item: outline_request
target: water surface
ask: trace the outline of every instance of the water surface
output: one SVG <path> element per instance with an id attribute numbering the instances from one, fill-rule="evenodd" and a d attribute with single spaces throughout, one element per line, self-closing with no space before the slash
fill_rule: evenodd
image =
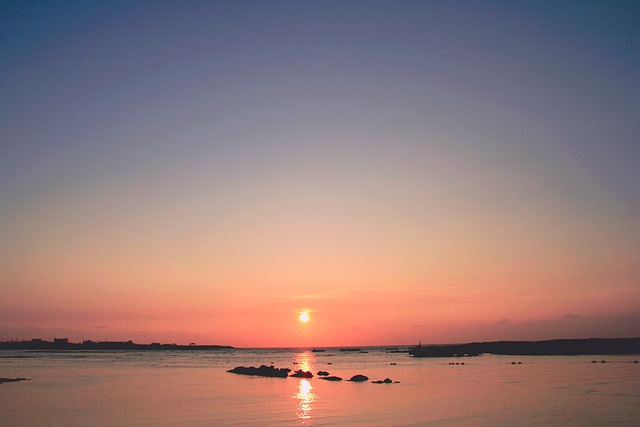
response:
<path id="1" fill-rule="evenodd" d="M 640 364 L 631 363 L 639 356 L 484 356 L 471 358 L 419 359 L 378 349 L 367 349 L 367 353 L 347 353 L 332 349 L 322 353 L 289 349 L 237 349 L 212 351 L 80 352 L 46 352 L 6 351 L 0 353 L 0 377 L 28 377 L 31 381 L 0 384 L 0 413 L 5 426 L 164 426 L 289 425 L 332 426 L 337 425 L 398 426 L 597 425 L 636 425 L 640 417 Z M 399 384 L 382 384 L 322 381 L 316 375 L 313 379 L 252 377 L 230 374 L 225 371 L 238 365 L 257 366 L 261 364 L 313 371 L 324 370 L 346 379 L 356 374 L 365 374 L 372 380 L 390 378 Z"/>

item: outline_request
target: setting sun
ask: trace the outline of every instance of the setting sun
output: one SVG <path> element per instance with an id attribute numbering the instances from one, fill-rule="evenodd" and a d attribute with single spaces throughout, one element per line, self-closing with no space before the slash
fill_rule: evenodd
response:
<path id="1" fill-rule="evenodd" d="M 304 311 L 300 313 L 299 318 L 300 322 L 305 323 L 307 323 L 308 322 L 310 318 L 308 313 L 305 311 Z"/>

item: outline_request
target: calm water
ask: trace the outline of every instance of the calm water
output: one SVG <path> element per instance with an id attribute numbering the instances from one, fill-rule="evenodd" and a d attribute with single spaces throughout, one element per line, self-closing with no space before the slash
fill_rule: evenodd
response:
<path id="1" fill-rule="evenodd" d="M 632 364 L 639 356 L 576 356 L 532 357 L 486 356 L 463 359 L 414 359 L 405 354 L 391 354 L 382 349 L 368 349 L 369 353 L 347 353 L 329 350 L 323 353 L 295 350 L 237 350 L 202 352 L 0 352 L 0 377 L 28 377 L 31 381 L 0 384 L 0 426 L 155 426 L 298 425 L 321 426 L 348 425 L 387 426 L 465 426 L 528 425 L 535 426 L 640 425 L 640 364 Z M 360 372 L 373 380 L 390 378 L 400 384 L 381 384 L 321 381 L 316 377 L 311 379 L 250 377 L 231 374 L 225 371 L 239 365 L 272 364 L 278 366 L 316 371 L 324 370 L 347 379 Z M 608 363 L 590 363 L 604 358 Z M 465 365 L 448 365 L 462 361 Z"/>

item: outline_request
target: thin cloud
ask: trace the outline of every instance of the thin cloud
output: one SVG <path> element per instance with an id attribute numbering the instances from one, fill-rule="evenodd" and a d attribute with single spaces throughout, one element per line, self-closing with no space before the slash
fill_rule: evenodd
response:
<path id="1" fill-rule="evenodd" d="M 573 314 L 568 313 L 561 317 L 564 319 L 580 319 L 581 317 L 581 316 Z"/>

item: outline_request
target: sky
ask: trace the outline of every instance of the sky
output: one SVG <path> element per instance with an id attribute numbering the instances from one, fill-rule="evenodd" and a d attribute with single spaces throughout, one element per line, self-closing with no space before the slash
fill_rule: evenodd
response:
<path id="1" fill-rule="evenodd" d="M 5 339 L 55 338 L 217 344 L 245 347 L 286 347 L 445 343 L 490 340 L 640 336 L 640 3 L 621 1 L 188 1 L 5 1 L 0 2 L 0 335 Z M 302 310 L 310 315 L 307 323 L 298 321 Z"/>

